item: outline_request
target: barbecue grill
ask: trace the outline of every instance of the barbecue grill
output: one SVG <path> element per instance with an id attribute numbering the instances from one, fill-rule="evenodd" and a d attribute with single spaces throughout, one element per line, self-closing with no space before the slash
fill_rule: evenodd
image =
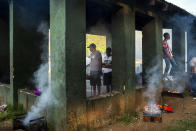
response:
<path id="1" fill-rule="evenodd" d="M 169 96 L 174 97 L 184 98 L 184 93 L 183 92 L 171 91 L 163 91 L 161 95 L 163 96 L 161 97 L 165 96 Z"/>
<path id="2" fill-rule="evenodd" d="M 16 130 L 21 129 L 27 131 L 47 131 L 47 123 L 45 117 L 41 117 L 30 120 L 28 124 L 25 125 L 24 122 L 24 120 L 26 116 L 26 114 L 23 114 L 15 116 L 15 118 L 13 122 L 13 130 Z"/>
<path id="3" fill-rule="evenodd" d="M 150 106 L 145 106 L 144 109 L 143 116 L 143 120 L 146 122 L 157 122 L 161 123 L 162 121 L 162 112 L 160 111 L 158 106 L 156 105 L 152 105 Z"/>
<path id="4" fill-rule="evenodd" d="M 161 123 L 162 121 L 162 113 L 161 112 L 159 113 L 149 113 L 144 111 L 143 114 L 143 118 L 144 122 L 157 122 Z"/>
<path id="5" fill-rule="evenodd" d="M 182 113 L 184 110 L 184 92 L 180 92 L 173 90 L 169 91 L 171 90 L 163 90 L 163 92 L 161 94 L 162 98 L 161 99 L 161 103 L 163 104 L 162 100 L 164 96 L 174 97 L 178 98 L 182 98 Z"/>

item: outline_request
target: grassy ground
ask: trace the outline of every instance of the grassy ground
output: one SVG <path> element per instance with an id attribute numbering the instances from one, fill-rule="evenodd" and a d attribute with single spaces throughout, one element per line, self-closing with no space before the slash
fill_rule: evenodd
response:
<path id="1" fill-rule="evenodd" d="M 22 105 L 17 105 L 19 106 L 15 109 L 13 106 L 9 105 L 8 106 L 8 107 L 6 111 L 2 112 L 0 112 L 0 131 L 12 131 L 13 129 L 12 125 L 12 121 L 15 117 L 15 115 L 23 114 L 25 113 L 24 109 Z"/>
<path id="2" fill-rule="evenodd" d="M 18 105 L 18 106 L 15 110 L 13 106 L 9 105 L 8 106 L 8 107 L 6 111 L 2 112 L 0 112 L 0 122 L 11 119 L 14 119 L 14 116 L 17 115 L 25 113 L 24 109 L 22 105 Z"/>
<path id="3" fill-rule="evenodd" d="M 177 120 L 179 121 L 175 121 L 174 125 L 170 126 L 168 126 L 166 130 L 169 131 L 188 131 L 186 130 L 195 131 L 196 129 L 196 120 L 183 120 L 185 121 L 181 120 Z"/>
<path id="4" fill-rule="evenodd" d="M 137 119 L 130 116 L 131 115 L 126 114 L 120 118 L 118 119 L 110 125 L 97 129 L 97 131 L 196 131 L 196 100 L 194 100 L 192 96 L 187 95 L 184 99 L 184 109 L 182 112 L 182 99 L 180 98 L 168 97 L 164 97 L 163 102 L 165 104 L 167 104 L 173 107 L 174 113 L 164 113 L 162 117 L 163 120 L 162 123 L 152 122 L 144 122 L 143 119 L 143 108 L 145 104 L 145 102 L 143 103 L 139 103 L 139 98 L 143 100 L 140 93 L 137 99 L 139 107 L 137 109 L 138 113 Z"/>

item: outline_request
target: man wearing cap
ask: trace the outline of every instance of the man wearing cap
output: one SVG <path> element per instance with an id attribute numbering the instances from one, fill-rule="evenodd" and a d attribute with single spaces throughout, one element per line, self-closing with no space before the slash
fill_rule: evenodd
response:
<path id="1" fill-rule="evenodd" d="M 91 45 L 86 48 L 90 48 L 91 53 L 90 58 L 91 58 L 90 67 L 90 84 L 92 88 L 90 89 L 94 88 L 93 89 L 94 96 L 96 93 L 96 86 L 98 90 L 98 94 L 100 94 L 101 88 L 100 90 L 101 84 L 101 79 L 100 79 L 102 71 L 102 57 L 101 53 L 97 50 L 96 51 L 96 46 L 93 42 L 92 44 L 89 44 Z"/>

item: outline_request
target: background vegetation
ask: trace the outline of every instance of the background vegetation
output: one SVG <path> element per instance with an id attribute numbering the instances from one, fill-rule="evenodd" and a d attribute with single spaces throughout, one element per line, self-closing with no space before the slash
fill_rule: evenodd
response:
<path id="1" fill-rule="evenodd" d="M 87 34 L 86 36 L 86 56 L 87 58 L 90 54 L 90 52 L 89 48 L 87 48 L 91 43 L 92 43 L 96 44 L 97 50 L 98 50 L 102 53 L 105 53 L 106 47 L 106 36 L 95 35 Z"/>

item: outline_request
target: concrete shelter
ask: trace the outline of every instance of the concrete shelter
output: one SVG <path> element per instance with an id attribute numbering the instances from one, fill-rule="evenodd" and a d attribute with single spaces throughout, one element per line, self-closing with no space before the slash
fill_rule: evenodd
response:
<path id="1" fill-rule="evenodd" d="M 158 63 L 162 63 L 162 29 L 172 29 L 173 43 L 173 49 L 178 57 L 177 63 L 182 65 L 180 70 L 184 72 L 185 65 L 183 65 L 185 58 L 185 31 L 188 35 L 188 52 L 193 52 L 196 48 L 195 42 L 196 38 L 195 27 L 196 29 L 196 21 L 195 17 L 183 9 L 163 0 L 70 0 L 0 0 L 0 57 L 1 61 L 0 66 L 0 82 L 2 82 L 0 89 L 0 99 L 2 98 L 4 102 L 8 102 L 14 105 L 22 103 L 27 111 L 33 104 L 37 96 L 34 95 L 23 89 L 31 90 L 35 85 L 33 81 L 33 74 L 40 66 L 43 61 L 42 56 L 42 48 L 44 37 L 37 29 L 44 20 L 51 32 L 51 71 L 52 89 L 62 102 L 63 108 L 54 108 L 53 112 L 49 117 L 53 119 L 55 130 L 84 130 L 97 128 L 109 124 L 109 121 L 126 113 L 134 114 L 137 106 L 137 101 L 135 98 L 135 87 L 136 83 L 135 76 L 135 30 L 142 31 L 143 36 L 142 40 L 143 68 L 143 80 L 146 85 L 147 70 L 151 68 Z M 105 97 L 92 98 L 90 99 L 86 98 L 86 88 L 85 84 L 86 76 L 85 72 L 86 68 L 85 59 L 86 45 L 86 34 L 91 33 L 90 28 L 96 25 L 99 21 L 103 21 L 111 35 L 110 42 L 112 49 L 113 60 L 112 65 L 112 85 L 115 91 L 113 95 Z M 177 21 L 169 21 L 177 15 L 194 21 L 190 28 L 185 28 L 189 24 L 186 20 L 182 21 L 184 25 L 178 26 Z M 107 36 L 102 30 L 97 30 L 92 33 Z M 159 66 L 160 71 L 156 73 L 162 75 L 163 66 Z M 59 122 L 57 118 L 62 118 Z M 188 54 L 188 57 L 193 54 Z"/>

